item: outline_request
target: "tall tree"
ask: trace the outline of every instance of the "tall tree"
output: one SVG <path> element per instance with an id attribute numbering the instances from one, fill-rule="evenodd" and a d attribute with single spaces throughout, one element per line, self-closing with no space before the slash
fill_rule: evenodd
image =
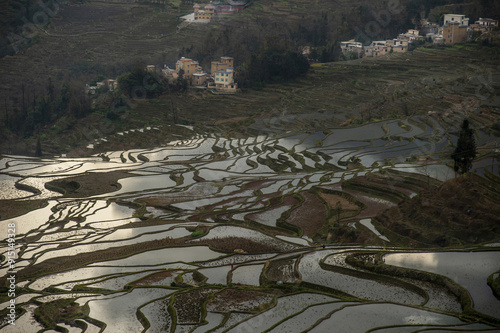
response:
<path id="1" fill-rule="evenodd" d="M 476 155 L 476 147 L 474 135 L 473 130 L 469 126 L 469 121 L 464 118 L 459 135 L 456 148 L 451 156 L 454 161 L 454 170 L 460 174 L 463 174 L 471 170 L 472 166 L 472 162 Z"/>
<path id="2" fill-rule="evenodd" d="M 41 157 L 42 155 L 42 151 L 40 139 L 39 137 L 37 140 L 35 154 L 36 157 Z"/>

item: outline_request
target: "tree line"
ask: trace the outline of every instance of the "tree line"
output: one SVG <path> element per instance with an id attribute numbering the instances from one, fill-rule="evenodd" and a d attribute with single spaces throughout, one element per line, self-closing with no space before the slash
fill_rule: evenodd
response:
<path id="1" fill-rule="evenodd" d="M 7 99 L 3 98 L 5 114 L 4 121 L 5 126 L 13 132 L 27 137 L 31 136 L 41 128 L 46 125 L 53 123 L 62 116 L 67 116 L 74 119 L 81 118 L 88 114 L 92 111 L 89 97 L 85 93 L 79 86 L 73 86 L 68 82 L 63 83 L 61 88 L 57 91 L 51 78 L 48 78 L 47 82 L 43 93 L 37 94 L 36 90 L 31 90 L 23 83 L 19 86 L 18 95 L 14 100 L 15 104 L 12 112 L 9 112 L 7 105 Z"/>

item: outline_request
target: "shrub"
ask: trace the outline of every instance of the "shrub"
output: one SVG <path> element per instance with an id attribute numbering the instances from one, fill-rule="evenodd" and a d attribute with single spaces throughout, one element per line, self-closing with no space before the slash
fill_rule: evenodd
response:
<path id="1" fill-rule="evenodd" d="M 198 231 L 194 231 L 191 235 L 191 237 L 195 238 L 196 237 L 202 236 L 204 233 L 204 231 L 202 230 L 196 230 Z"/>

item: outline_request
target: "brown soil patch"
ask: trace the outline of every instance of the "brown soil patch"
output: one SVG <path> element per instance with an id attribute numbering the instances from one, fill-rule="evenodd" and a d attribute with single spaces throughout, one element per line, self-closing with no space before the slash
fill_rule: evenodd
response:
<path id="1" fill-rule="evenodd" d="M 237 249 L 240 249 L 248 253 L 264 253 L 281 252 L 282 249 L 277 245 L 267 244 L 259 242 L 253 241 L 253 240 L 241 237 L 228 237 L 226 238 L 204 239 L 188 242 L 191 244 L 197 243 L 210 245 L 213 249 L 225 252 L 233 252 Z"/>
<path id="2" fill-rule="evenodd" d="M 356 217 L 358 219 L 362 219 L 375 216 L 380 213 L 392 207 L 396 206 L 396 204 L 390 201 L 385 200 L 358 192 L 351 190 L 347 190 L 343 191 L 354 196 L 358 200 L 364 204 L 366 208 L 361 211 Z"/>
<path id="3" fill-rule="evenodd" d="M 19 216 L 21 216 L 34 210 L 42 208 L 48 205 L 48 200 L 0 200 L 0 220 L 5 220 L 13 218 Z"/>
<path id="4" fill-rule="evenodd" d="M 340 204 L 343 210 L 356 210 L 360 208 L 355 204 L 344 198 L 338 195 L 326 193 L 319 193 L 320 197 L 327 203 L 329 208 L 332 209 L 336 209 L 337 203 L 340 202 Z"/>
<path id="5" fill-rule="evenodd" d="M 341 184 L 336 184 L 329 186 L 324 186 L 320 187 L 332 190 L 339 191 L 346 193 L 356 198 L 357 200 L 365 205 L 365 207 L 359 214 L 354 217 L 357 219 L 361 219 L 375 216 L 385 210 L 395 206 L 396 204 L 390 201 L 378 198 L 379 197 L 369 195 L 369 194 L 358 191 L 351 189 L 343 189 Z"/>
<path id="6" fill-rule="evenodd" d="M 201 318 L 201 309 L 203 304 L 206 300 L 209 295 L 217 291 L 219 289 L 196 289 L 188 292 L 175 295 L 175 299 L 173 305 L 176 311 L 177 317 L 177 324 L 196 324 L 200 322 Z"/>
<path id="7" fill-rule="evenodd" d="M 131 284 L 135 286 L 150 285 L 163 280 L 169 277 L 171 277 L 175 274 L 182 272 L 181 270 L 168 270 L 170 271 L 166 271 L 153 274 L 145 277 Z"/>
<path id="8" fill-rule="evenodd" d="M 302 229 L 304 235 L 312 237 L 322 226 L 328 215 L 328 212 L 326 207 L 320 199 L 314 194 L 306 192 L 299 193 L 304 197 L 304 202 L 298 207 L 292 211 L 287 221 L 287 222 L 297 226 Z"/>
<path id="9" fill-rule="evenodd" d="M 219 120 L 214 123 L 217 125 L 224 124 L 233 123 L 248 119 L 250 117 L 236 117 L 232 118 Z"/>
<path id="10" fill-rule="evenodd" d="M 466 174 L 468 175 L 449 180 L 436 188 L 423 191 L 416 197 L 405 200 L 398 205 L 378 215 L 375 221 L 397 235 L 402 236 L 399 241 L 406 245 L 425 245 L 446 247 L 480 243 L 500 238 L 500 178 L 485 179 L 474 174 Z"/>
<path id="11" fill-rule="evenodd" d="M 121 186 L 116 182 L 120 179 L 132 176 L 131 174 L 121 171 L 113 171 L 115 172 L 101 173 L 88 173 L 81 175 L 67 178 L 60 180 L 55 180 L 48 183 L 45 187 L 56 190 L 59 192 L 64 192 L 64 197 L 73 198 L 80 198 L 112 192 L 118 190 Z M 79 184 L 79 188 L 75 188 L 75 184 Z"/>
<path id="12" fill-rule="evenodd" d="M 160 208 L 166 208 L 172 204 L 194 199 L 191 197 L 179 197 L 175 198 L 171 197 L 146 197 L 144 198 L 140 198 L 135 201 L 140 202 L 147 204 L 145 205 Z"/>
<path id="13" fill-rule="evenodd" d="M 390 181 L 386 181 L 383 179 L 370 179 L 364 176 L 360 176 L 362 177 L 357 177 L 351 180 L 358 183 L 363 183 L 380 187 L 384 187 L 404 194 L 408 196 L 414 193 L 416 192 L 405 187 L 401 187 L 402 184 L 397 184 L 396 182 L 392 183 Z"/>
<path id="14" fill-rule="evenodd" d="M 257 181 L 253 181 L 245 184 L 243 188 L 246 190 L 256 190 L 273 183 L 273 181 L 261 180 Z"/>
<path id="15" fill-rule="evenodd" d="M 295 259 L 283 259 L 279 260 L 271 261 L 265 272 L 266 277 L 272 281 L 276 281 L 293 282 L 299 278 L 299 274 L 295 270 Z"/>
<path id="16" fill-rule="evenodd" d="M 235 289 L 225 289 L 215 295 L 214 299 L 209 301 L 207 304 L 207 310 L 215 312 L 227 312 L 236 310 L 239 311 L 253 311 L 263 307 L 273 301 L 273 298 L 279 296 L 281 293 L 274 291 L 272 293 L 249 290 Z"/>

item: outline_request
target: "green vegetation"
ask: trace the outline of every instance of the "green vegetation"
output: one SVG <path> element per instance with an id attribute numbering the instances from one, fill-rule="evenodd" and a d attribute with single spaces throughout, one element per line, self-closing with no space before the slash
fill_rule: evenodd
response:
<path id="1" fill-rule="evenodd" d="M 88 305 L 80 306 L 71 299 L 61 299 L 50 302 L 40 304 L 35 311 L 35 318 L 47 328 L 51 329 L 55 329 L 58 323 L 64 323 L 73 325 L 75 319 L 86 318 L 89 313 L 89 309 Z"/>
<path id="2" fill-rule="evenodd" d="M 491 274 L 488 278 L 487 282 L 490 287 L 497 298 L 500 298 L 500 272 L 496 272 L 496 273 Z"/>
<path id="3" fill-rule="evenodd" d="M 196 230 L 198 231 L 194 231 L 191 235 L 191 237 L 196 238 L 201 236 L 205 233 L 204 232 L 203 230 Z"/>
<path id="4" fill-rule="evenodd" d="M 301 54 L 292 51 L 285 45 L 276 45 L 276 43 L 269 43 L 273 45 L 259 54 L 253 55 L 247 68 L 243 67 L 238 74 L 238 79 L 244 87 L 262 87 L 263 84 L 273 82 L 287 81 L 306 74 L 309 68 L 308 60 Z"/>

